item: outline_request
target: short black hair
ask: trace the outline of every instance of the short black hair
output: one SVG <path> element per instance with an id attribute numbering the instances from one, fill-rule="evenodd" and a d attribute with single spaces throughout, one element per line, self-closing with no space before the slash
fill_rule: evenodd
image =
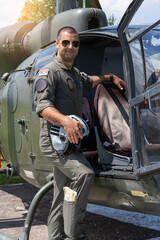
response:
<path id="1" fill-rule="evenodd" d="M 66 32 L 72 34 L 77 34 L 78 36 L 78 33 L 76 29 L 72 27 L 68 26 L 64 26 L 66 27 L 62 27 L 61 30 L 60 28 L 57 34 L 57 40 L 61 40 L 60 39 L 61 36 L 60 36 L 62 32 Z"/>

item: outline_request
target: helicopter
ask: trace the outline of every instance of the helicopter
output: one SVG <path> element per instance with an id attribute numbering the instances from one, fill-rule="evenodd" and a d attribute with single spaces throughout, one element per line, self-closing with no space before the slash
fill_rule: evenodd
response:
<path id="1" fill-rule="evenodd" d="M 27 181 L 41 189 L 46 193 L 51 187 L 45 188 L 54 178 L 52 171 L 53 166 L 42 154 L 39 147 L 39 136 L 40 128 L 39 119 L 35 112 L 34 93 L 34 84 L 37 72 L 44 66 L 51 61 L 56 53 L 55 41 L 57 32 L 62 26 L 70 25 L 78 30 L 80 41 L 80 49 L 74 65 L 90 75 L 100 75 L 112 73 L 125 80 L 126 86 L 125 91 L 120 92 L 112 83 L 99 84 L 96 89 L 84 94 L 83 105 L 83 117 L 89 121 L 90 135 L 84 138 L 82 145 L 83 152 L 95 171 L 95 179 L 87 200 L 92 203 L 120 209 L 151 214 L 160 215 L 159 207 L 160 201 L 160 129 L 159 125 L 160 113 L 160 75 L 159 67 L 160 59 L 160 20 L 156 19 L 150 24 L 132 24 L 144 11 L 145 7 L 149 4 L 150 0 L 134 0 L 128 7 L 118 26 L 107 26 L 107 17 L 101 9 L 93 8 L 81 9 L 77 8 L 63 12 L 49 18 L 37 25 L 33 23 L 17 23 L 12 26 L 12 32 L 9 36 L 11 27 L 2 30 L 0 50 L 0 57 L 4 59 L 0 68 L 1 73 L 8 70 L 12 73 L 6 73 L 2 75 L 0 86 L 0 150 L 3 157 L 7 162 L 7 166 L 1 173 L 11 175 L 17 173 Z M 153 0 L 152 4 L 157 6 L 157 1 Z M 150 14 L 154 16 L 154 12 L 150 8 Z"/>

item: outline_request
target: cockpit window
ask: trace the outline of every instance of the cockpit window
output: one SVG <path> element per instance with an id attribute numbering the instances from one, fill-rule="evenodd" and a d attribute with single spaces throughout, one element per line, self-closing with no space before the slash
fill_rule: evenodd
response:
<path id="1" fill-rule="evenodd" d="M 47 64 L 52 61 L 53 57 L 53 55 L 54 55 L 56 51 L 56 47 L 55 44 L 53 45 L 50 47 L 49 47 L 41 52 L 37 60 L 34 72 L 34 76 L 36 76 L 37 72 L 43 67 Z"/>
<path id="2" fill-rule="evenodd" d="M 146 25 L 151 26 L 151 25 L 159 20 L 159 13 L 160 1 L 158 0 L 144 0 L 141 5 L 136 12 L 133 17 L 130 23 L 128 24 L 133 25 Z M 133 37 L 134 33 L 130 31 L 130 28 L 127 28 L 126 30 L 128 40 Z M 142 30 L 143 32 L 143 29 Z"/>
<path id="3" fill-rule="evenodd" d="M 139 156 L 141 160 L 140 162 L 141 166 L 139 167 L 142 167 L 146 165 L 154 164 L 160 162 L 160 157 L 159 159 L 160 151 L 160 95 L 156 95 L 158 96 L 151 97 L 150 99 L 146 99 L 142 102 L 136 106 L 137 120 L 137 124 L 138 124 L 137 128 L 139 129 L 138 133 L 139 137 L 139 145 L 138 143 L 139 149 Z"/>
<path id="4" fill-rule="evenodd" d="M 155 29 L 154 29 L 145 35 L 143 38 L 144 45 L 145 59 L 149 59 L 150 63 L 150 68 L 148 65 L 146 69 L 147 79 L 147 85 L 148 87 L 157 82 L 160 81 L 160 27 L 159 27 Z"/>
<path id="5" fill-rule="evenodd" d="M 160 25 L 159 25 L 154 28 L 139 35 L 134 39 L 130 42 L 130 48 L 132 56 L 133 64 L 135 79 L 135 96 L 137 96 L 143 93 L 147 88 L 156 83 L 160 80 Z"/>

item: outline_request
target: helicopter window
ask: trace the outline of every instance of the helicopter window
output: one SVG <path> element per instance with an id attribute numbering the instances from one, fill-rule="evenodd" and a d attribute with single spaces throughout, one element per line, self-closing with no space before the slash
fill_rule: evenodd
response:
<path id="1" fill-rule="evenodd" d="M 144 1 L 143 1 L 141 5 L 136 12 L 133 17 L 131 21 L 131 24 L 145 24 L 146 22 L 146 18 L 148 23 L 153 23 L 159 20 L 159 1 L 155 0 L 149 1 L 151 0 L 146 0 Z M 156 13 L 155 14 L 151 14 L 151 10 L 152 8 L 152 13 Z"/>
<path id="2" fill-rule="evenodd" d="M 136 108 L 137 118 L 137 122 L 138 126 L 136 127 L 141 131 L 138 131 L 139 139 L 139 143 L 138 145 L 139 149 L 139 153 L 141 161 L 140 163 L 142 167 L 143 166 L 156 163 L 160 161 L 159 154 L 160 156 L 160 93 L 159 95 L 146 99 L 142 102 L 138 104 Z"/>
<path id="3" fill-rule="evenodd" d="M 130 47 L 132 56 L 134 70 L 135 80 L 135 96 L 137 96 L 143 93 L 146 89 L 146 88 L 159 81 L 160 81 L 160 29 L 159 25 L 154 28 L 149 31 L 150 32 L 147 31 L 139 36 L 130 43 Z"/>
<path id="4" fill-rule="evenodd" d="M 148 60 L 146 67 L 147 85 L 148 87 L 155 83 L 160 81 L 160 28 L 157 27 L 142 37 L 143 41 L 145 57 L 146 61 Z"/>
<path id="5" fill-rule="evenodd" d="M 36 63 L 34 72 L 34 76 L 36 76 L 37 72 L 43 67 L 47 64 L 52 61 L 53 57 L 53 55 L 56 51 L 56 46 L 55 44 L 53 45 L 50 47 L 49 47 L 41 52 L 38 58 Z"/>
<path id="6" fill-rule="evenodd" d="M 33 63 L 38 54 L 38 52 L 35 53 L 22 62 L 16 69 L 16 71 L 21 70 L 26 68 L 32 63 Z"/>
<path id="7" fill-rule="evenodd" d="M 37 59 L 34 70 L 34 77 L 36 77 L 37 72 L 43 67 L 47 64 L 52 61 L 53 57 L 53 56 L 56 52 L 56 46 L 55 44 L 47 48 L 40 53 L 38 58 Z M 35 111 L 34 96 L 34 88 L 33 86 L 32 101 L 32 110 Z"/>

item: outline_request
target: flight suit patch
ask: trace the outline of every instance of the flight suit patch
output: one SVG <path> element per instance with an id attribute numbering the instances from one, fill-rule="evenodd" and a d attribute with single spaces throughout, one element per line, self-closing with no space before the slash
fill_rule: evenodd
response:
<path id="1" fill-rule="evenodd" d="M 67 81 L 68 86 L 70 90 L 70 91 L 74 91 L 75 89 L 75 85 L 74 81 L 70 78 L 68 78 Z"/>
<path id="2" fill-rule="evenodd" d="M 37 92 L 42 92 L 46 89 L 47 85 L 47 81 L 45 79 L 41 78 L 42 79 L 38 79 L 36 83 L 36 86 L 35 87 Z"/>
<path id="3" fill-rule="evenodd" d="M 49 70 L 50 69 L 41 69 L 38 74 L 38 76 L 48 76 Z"/>

